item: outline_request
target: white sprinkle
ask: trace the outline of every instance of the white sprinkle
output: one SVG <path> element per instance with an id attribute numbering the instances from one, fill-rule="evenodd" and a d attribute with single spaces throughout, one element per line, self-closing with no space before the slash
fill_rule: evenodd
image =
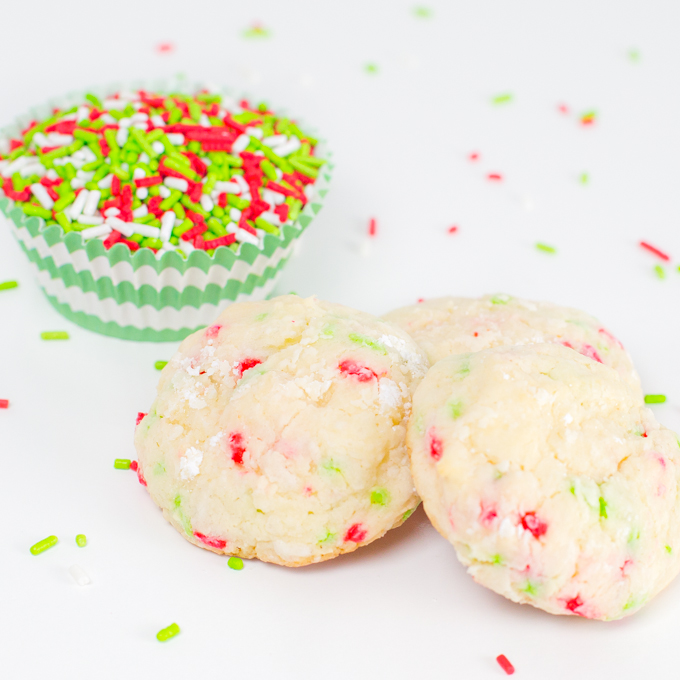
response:
<path id="1" fill-rule="evenodd" d="M 241 188 L 238 184 L 234 182 L 222 181 L 218 181 L 215 185 L 215 189 L 214 189 L 217 194 L 225 193 L 230 194 L 241 194 Z"/>
<path id="2" fill-rule="evenodd" d="M 151 120 L 153 124 L 156 128 L 160 128 L 165 126 L 165 122 L 164 120 L 160 115 L 156 114 L 151 117 Z"/>
<path id="3" fill-rule="evenodd" d="M 386 378 L 380 378 L 378 385 L 379 392 L 378 393 L 381 410 L 381 413 L 396 409 L 402 404 L 402 396 L 398 385 L 393 380 Z"/>
<path id="4" fill-rule="evenodd" d="M 274 148 L 288 141 L 288 136 L 281 134 L 277 134 L 262 139 L 262 143 L 270 148 Z"/>
<path id="5" fill-rule="evenodd" d="M 232 154 L 238 154 L 242 152 L 247 148 L 250 143 L 250 138 L 248 134 L 241 134 L 234 142 L 231 150 Z"/>
<path id="6" fill-rule="evenodd" d="M 163 214 L 161 220 L 160 237 L 163 242 L 168 242 L 172 234 L 172 230 L 175 225 L 175 221 L 176 217 L 174 211 L 168 211 Z"/>
<path id="7" fill-rule="evenodd" d="M 78 565 L 72 565 L 69 569 L 69 573 L 77 584 L 82 587 L 90 585 L 92 582 L 89 576 L 83 568 Z"/>
<path id="8" fill-rule="evenodd" d="M 200 203 L 202 207 L 205 211 L 211 213 L 214 208 L 214 204 L 212 200 L 209 195 L 203 194 L 200 199 Z"/>
<path id="9" fill-rule="evenodd" d="M 165 177 L 164 183 L 168 188 L 177 190 L 186 193 L 189 187 L 188 181 L 185 179 L 173 177 Z"/>
<path id="10" fill-rule="evenodd" d="M 302 147 L 299 138 L 292 136 L 286 143 L 276 147 L 275 153 L 281 157 L 285 157 L 293 153 Z"/>
<path id="11" fill-rule="evenodd" d="M 193 446 L 186 450 L 186 451 L 184 456 L 180 458 L 180 478 L 184 480 L 190 480 L 200 473 L 200 465 L 203 459 L 203 452 Z"/>
<path id="12" fill-rule="evenodd" d="M 85 185 L 85 181 L 82 180 L 77 178 L 75 178 L 70 181 L 70 185 L 71 187 L 74 191 L 78 189 L 83 188 Z"/>
<path id="13" fill-rule="evenodd" d="M 250 243 L 258 247 L 260 246 L 260 241 L 258 237 L 252 234 L 246 230 L 239 227 L 235 232 L 235 237 L 238 242 L 245 243 Z"/>
<path id="14" fill-rule="evenodd" d="M 152 142 L 151 146 L 154 151 L 157 155 L 161 155 L 165 152 L 165 148 L 161 141 L 155 140 L 157 141 Z"/>
<path id="15" fill-rule="evenodd" d="M 109 174 L 106 176 L 98 182 L 98 187 L 101 189 L 110 189 L 112 185 L 112 181 L 114 176 L 113 174 Z"/>
<path id="16" fill-rule="evenodd" d="M 82 106 L 78 108 L 77 115 L 77 120 L 80 121 L 84 120 L 88 118 L 89 118 L 90 112 L 89 108 L 86 106 Z"/>
<path id="17" fill-rule="evenodd" d="M 304 192 L 305 195 L 308 200 L 312 200 L 314 196 L 316 191 L 314 185 L 310 184 L 309 184 L 305 187 Z"/>
<path id="18" fill-rule="evenodd" d="M 106 224 L 108 225 L 128 238 L 134 234 L 134 227 L 133 223 L 129 223 L 122 220 L 115 216 L 111 216 L 106 218 Z"/>
<path id="19" fill-rule="evenodd" d="M 142 152 L 139 157 L 138 162 L 141 163 L 148 164 L 150 161 L 150 159 L 146 152 Z"/>
<path id="20" fill-rule="evenodd" d="M 89 190 L 83 189 L 78 195 L 69 209 L 70 218 L 76 221 L 81 214 L 86 203 L 89 194 Z M 72 188 L 75 188 L 72 180 L 71 184 Z"/>
<path id="21" fill-rule="evenodd" d="M 208 117 L 205 113 L 202 113 L 200 117 L 199 118 L 199 124 L 200 126 L 208 128 L 212 126 L 212 125 Z"/>
<path id="22" fill-rule="evenodd" d="M 37 183 L 30 186 L 30 191 L 44 208 L 48 210 L 52 210 L 54 206 L 54 202 L 48 193 L 46 188 L 41 184 Z"/>
<path id="23" fill-rule="evenodd" d="M 144 169 L 138 167 L 134 169 L 133 176 L 133 180 L 145 178 L 146 177 L 146 173 Z"/>
<path id="24" fill-rule="evenodd" d="M 20 156 L 20 157 L 11 162 L 4 167 L 2 171 L 2 176 L 6 178 L 11 177 L 14 173 L 19 171 L 23 166 L 32 162 L 32 158 L 25 156 Z"/>
<path id="25" fill-rule="evenodd" d="M 32 175 L 45 176 L 46 172 L 46 168 L 45 168 L 40 161 L 36 161 L 26 165 L 19 171 L 22 178 L 26 178 Z"/>
<path id="26" fill-rule="evenodd" d="M 123 147 L 127 142 L 129 134 L 128 129 L 122 125 L 123 121 L 128 119 L 122 119 L 119 123 L 119 128 L 116 134 L 116 141 L 119 147 Z"/>
<path id="27" fill-rule="evenodd" d="M 247 183 L 242 175 L 234 175 L 232 180 L 238 184 L 241 190 L 241 193 L 246 194 L 244 193 L 249 193 L 249 188 Z"/>
<path id="28" fill-rule="evenodd" d="M 98 237 L 105 236 L 111 233 L 112 229 L 108 224 L 103 224 L 99 226 L 95 226 L 84 230 L 80 232 L 82 238 L 86 240 Z"/>
<path id="29" fill-rule="evenodd" d="M 268 211 L 261 214 L 260 217 L 274 225 L 279 225 L 283 224 L 283 221 L 278 214 L 270 211 Z"/>
<path id="30" fill-rule="evenodd" d="M 254 137 L 258 139 L 262 139 L 263 135 L 263 131 L 262 128 L 256 127 L 247 127 L 245 131 L 246 134 L 252 137 Z"/>
<path id="31" fill-rule="evenodd" d="M 134 232 L 141 235 L 145 237 L 156 238 L 160 238 L 160 228 L 138 223 L 132 223 L 134 228 Z"/>
<path id="32" fill-rule="evenodd" d="M 183 146 L 185 143 L 185 138 L 183 134 L 179 133 L 167 133 L 167 137 L 171 144 L 175 146 Z"/>
<path id="33" fill-rule="evenodd" d="M 168 187 L 164 185 L 160 185 L 159 188 L 159 195 L 164 199 L 170 197 L 171 193 L 171 191 Z"/>
<path id="34" fill-rule="evenodd" d="M 148 114 L 137 112 L 131 116 L 131 120 L 133 124 L 140 123 L 146 123 L 149 119 L 149 118 Z"/>
<path id="35" fill-rule="evenodd" d="M 147 205 L 143 205 L 138 208 L 132 211 L 133 218 L 140 219 L 144 217 L 148 214 L 148 209 Z"/>
<path id="36" fill-rule="evenodd" d="M 96 216 L 80 215 L 77 220 L 79 224 L 90 225 L 100 225 L 104 223 L 104 218 L 100 216 Z"/>
<path id="37" fill-rule="evenodd" d="M 145 200 L 148 196 L 148 188 L 145 187 L 141 187 L 136 190 L 135 194 L 137 198 L 141 200 Z"/>
<path id="38" fill-rule="evenodd" d="M 97 210 L 98 205 L 101 197 L 101 191 L 97 190 L 92 190 L 89 194 L 86 202 L 83 209 L 83 215 L 90 217 L 94 215 Z"/>
<path id="39" fill-rule="evenodd" d="M 566 414 L 563 419 L 563 421 L 565 425 L 569 425 L 572 421 L 573 423 L 573 418 L 571 414 Z"/>

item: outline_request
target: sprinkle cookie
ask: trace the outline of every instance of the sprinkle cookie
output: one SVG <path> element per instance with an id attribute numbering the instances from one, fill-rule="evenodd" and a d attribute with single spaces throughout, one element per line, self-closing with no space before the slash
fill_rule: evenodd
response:
<path id="1" fill-rule="evenodd" d="M 416 390 L 408 433 L 414 479 L 429 518 L 441 534 L 450 541 L 476 581 L 518 603 L 529 603 L 548 612 L 604 620 L 617 619 L 636 611 L 670 582 L 680 569 L 680 502 L 678 495 L 680 448 L 675 434 L 658 424 L 635 390 L 612 369 L 561 345 L 541 345 L 493 348 L 473 354 L 453 356 L 437 362 Z"/>
<path id="2" fill-rule="evenodd" d="M 616 369 L 624 378 L 640 392 L 640 382 L 629 355 L 618 340 L 602 326 L 598 320 L 579 310 L 497 294 L 480 298 L 462 298 L 450 297 L 435 299 L 393 311 L 383 317 L 409 333 L 424 350 L 432 364 L 447 356 L 505 345 L 523 345 L 537 343 L 557 343 L 576 350 L 583 355 Z"/>
<path id="3" fill-rule="evenodd" d="M 162 372 L 156 401 L 137 426 L 138 475 L 165 516 L 191 543 L 215 552 L 295 566 L 322 561 L 365 545 L 402 523 L 418 504 L 409 469 L 405 435 L 413 388 L 426 373 L 427 361 L 414 342 L 402 331 L 369 315 L 342 306 L 290 295 L 268 301 L 237 304 L 228 307 L 213 325 L 188 337 Z"/>

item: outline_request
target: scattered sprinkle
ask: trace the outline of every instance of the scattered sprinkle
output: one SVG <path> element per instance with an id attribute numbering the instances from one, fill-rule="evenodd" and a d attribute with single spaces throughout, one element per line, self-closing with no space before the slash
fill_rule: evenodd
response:
<path id="1" fill-rule="evenodd" d="M 491 100 L 492 104 L 496 105 L 505 104 L 512 102 L 514 97 L 511 93 L 505 93 L 494 96 Z"/>
<path id="2" fill-rule="evenodd" d="M 234 570 L 242 570 L 244 567 L 243 560 L 238 557 L 233 556 L 228 559 L 228 567 Z"/>
<path id="3" fill-rule="evenodd" d="M 369 63 L 364 66 L 364 70 L 368 73 L 371 74 L 377 74 L 378 70 L 378 66 L 374 63 Z"/>
<path id="4" fill-rule="evenodd" d="M 552 246 L 540 242 L 535 244 L 536 249 L 543 252 L 551 254 L 554 254 L 558 251 Z"/>
<path id="5" fill-rule="evenodd" d="M 457 232 L 458 230 L 458 226 L 454 225 L 448 228 L 447 233 L 452 234 Z"/>
<path id="6" fill-rule="evenodd" d="M 65 331 L 48 331 L 41 333 L 41 339 L 46 340 L 65 340 L 69 339 L 69 334 Z"/>
<path id="7" fill-rule="evenodd" d="M 117 469 L 126 469 L 124 470 L 130 469 L 131 463 L 132 462 L 128 459 L 115 459 L 114 464 L 114 468 Z"/>
<path id="8" fill-rule="evenodd" d="M 258 38 L 266 38 L 271 36 L 270 30 L 266 28 L 261 24 L 256 22 L 252 24 L 249 28 L 243 31 L 242 36 L 249 39 Z"/>
<path id="9" fill-rule="evenodd" d="M 656 275 L 659 279 L 664 280 L 666 276 L 666 272 L 662 266 L 657 264 L 654 268 L 654 271 Z"/>
<path id="10" fill-rule="evenodd" d="M 160 360 L 155 362 L 154 366 L 156 370 L 161 370 L 166 366 L 168 362 Z"/>
<path id="11" fill-rule="evenodd" d="M 377 232 L 377 221 L 375 218 L 371 218 L 369 222 L 369 228 L 368 233 L 370 237 L 376 236 Z"/>
<path id="12" fill-rule="evenodd" d="M 563 114 L 565 114 L 565 115 L 569 113 L 569 109 L 567 105 L 563 103 L 562 103 L 558 105 L 558 111 Z"/>
<path id="13" fill-rule="evenodd" d="M 670 256 L 665 253 L 654 246 L 644 241 L 640 241 L 639 245 L 643 248 L 656 255 L 660 258 L 665 261 L 670 261 Z"/>
<path id="14" fill-rule="evenodd" d="M 499 173 L 489 173 L 487 176 L 488 180 L 495 181 L 501 181 L 503 176 Z"/>
<path id="15" fill-rule="evenodd" d="M 582 184 L 588 184 L 589 180 L 589 176 L 587 172 L 586 174 L 585 172 L 581 174 L 579 179 Z"/>
<path id="16" fill-rule="evenodd" d="M 515 670 L 514 666 L 510 662 L 505 655 L 502 654 L 495 658 L 498 663 L 508 676 L 514 674 Z"/>
<path id="17" fill-rule="evenodd" d="M 666 396 L 661 394 L 648 394 L 644 396 L 644 400 L 645 404 L 660 404 L 666 402 Z"/>
<path id="18" fill-rule="evenodd" d="M 423 6 L 416 6 L 413 11 L 415 16 L 422 18 L 431 18 L 433 13 L 431 9 L 427 7 Z"/>
<path id="19" fill-rule="evenodd" d="M 596 115 L 596 111 L 589 111 L 582 114 L 580 119 L 581 124 L 585 126 L 591 125 L 595 123 Z"/>
<path id="20" fill-rule="evenodd" d="M 628 56 L 631 61 L 635 62 L 639 62 L 641 56 L 639 50 L 635 49 L 630 49 L 628 52 Z"/>
<path id="21" fill-rule="evenodd" d="M 174 51 L 175 47 L 173 43 L 169 42 L 164 42 L 157 45 L 156 51 L 160 53 L 169 53 Z"/>
<path id="22" fill-rule="evenodd" d="M 468 157 L 470 161 L 475 161 L 479 160 L 480 156 L 481 155 L 477 152 L 471 152 Z"/>
<path id="23" fill-rule="evenodd" d="M 69 568 L 69 572 L 72 577 L 79 586 L 83 587 L 91 584 L 92 582 L 89 576 L 81 566 L 77 565 L 73 565 Z"/>
<path id="24" fill-rule="evenodd" d="M 9 400 L 7 399 L 0 399 L 0 408 L 5 409 L 7 409 L 9 406 Z"/>
<path id="25" fill-rule="evenodd" d="M 31 554 L 37 555 L 52 547 L 58 543 L 58 539 L 57 536 L 52 535 L 40 541 L 33 545 L 30 549 Z"/>
<path id="26" fill-rule="evenodd" d="M 165 628 L 159 631 L 156 636 L 159 641 L 163 642 L 179 634 L 180 630 L 179 626 L 175 623 L 173 623 Z"/>
<path id="27" fill-rule="evenodd" d="M 0 291 L 12 289 L 18 287 L 18 282 L 13 280 L 2 282 L 0 284 Z"/>
<path id="28" fill-rule="evenodd" d="M 83 534 L 78 534 L 75 539 L 76 543 L 79 547 L 85 547 L 87 544 L 87 539 L 85 535 Z"/>

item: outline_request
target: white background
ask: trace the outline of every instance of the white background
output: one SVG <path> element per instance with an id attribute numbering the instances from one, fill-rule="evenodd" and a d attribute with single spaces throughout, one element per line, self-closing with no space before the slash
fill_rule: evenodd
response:
<path id="1" fill-rule="evenodd" d="M 200 2 L 24 2 L 4 0 L 0 24 L 0 125 L 48 98 L 96 83 L 181 74 L 250 91 L 313 122 L 330 142 L 337 162 L 331 193 L 280 287 L 380 313 L 423 297 L 504 292 L 581 307 L 600 317 L 632 352 L 647 392 L 668 394 L 669 402 L 655 411 L 665 425 L 680 427 L 677 350 L 680 282 L 676 261 L 662 281 L 652 272 L 657 260 L 637 246 L 642 238 L 680 258 L 679 5 L 673 2 L 519 1 L 430 2 L 431 18 L 417 18 L 410 2 Z M 228 570 L 225 559 L 189 545 L 166 523 L 132 473 L 112 469 L 116 457 L 134 458 L 132 435 L 136 412 L 149 409 L 158 376 L 153 361 L 170 358 L 176 346 L 133 343 L 94 335 L 63 320 L 46 302 L 12 236 L 0 231 L 0 280 L 18 279 L 20 289 L 0 293 L 0 397 L 12 400 L 10 410 L 0 412 L 0 495 L 3 511 L 0 545 L 0 675 L 4 678 L 384 678 L 505 678 L 493 659 L 502 652 L 516 665 L 518 678 L 639 678 L 677 672 L 677 638 L 680 627 L 680 583 L 675 583 L 633 618 L 607 624 L 554 616 L 511 603 L 473 583 L 458 563 L 452 547 L 430 527 L 422 511 L 378 543 L 329 563 L 293 570 L 250 561 L 241 573 Z M 51 533 L 60 536 L 59 546 L 34 558 L 28 546 Z M 75 562 L 95 580 L 90 588 L 78 588 L 66 570 Z M 268 39 L 246 40 L 241 32 L 258 19 L 272 32 Z M 161 646 L 154 633 L 176 620 L 183 633 Z M 43 342 L 40 331 L 66 329 L 69 342 Z M 579 126 L 578 114 L 593 108 L 599 113 L 594 127 Z M 377 217 L 379 235 L 366 247 L 368 218 Z M 491 106 L 492 95 L 513 92 L 512 104 Z M 557 247 L 555 256 L 536 251 L 537 240 Z M 170 55 L 154 50 L 164 40 L 176 44 Z M 89 546 L 77 549 L 74 536 L 87 533 Z M 485 179 L 494 170 L 504 175 L 500 184 Z M 582 171 L 590 174 L 588 186 L 577 181 Z M 638 63 L 627 57 L 630 49 L 639 49 Z"/>

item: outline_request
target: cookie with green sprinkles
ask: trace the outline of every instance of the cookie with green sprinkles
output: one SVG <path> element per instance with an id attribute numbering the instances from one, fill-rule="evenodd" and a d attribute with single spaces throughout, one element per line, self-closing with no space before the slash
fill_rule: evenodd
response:
<path id="1" fill-rule="evenodd" d="M 265 102 L 255 103 L 198 87 L 189 91 L 113 90 L 66 100 L 60 105 L 0 133 L 0 208 L 22 246 L 42 274 L 41 282 L 52 304 L 72 321 L 109 335 L 145 340 L 178 340 L 210 320 L 230 300 L 266 297 L 292 251 L 292 246 L 320 208 L 332 168 L 322 143 L 300 122 L 276 112 Z M 140 276 L 137 272 L 142 265 L 150 265 Z M 88 266 L 92 260 L 100 260 L 100 266 Z"/>

